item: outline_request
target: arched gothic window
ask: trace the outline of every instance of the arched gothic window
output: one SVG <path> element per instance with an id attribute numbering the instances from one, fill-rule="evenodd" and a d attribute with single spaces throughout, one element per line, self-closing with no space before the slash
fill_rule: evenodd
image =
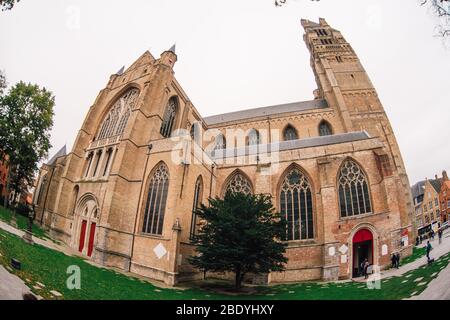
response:
<path id="1" fill-rule="evenodd" d="M 92 163 L 94 157 L 94 153 L 92 152 L 91 151 L 88 155 L 86 164 L 86 168 L 84 173 L 84 177 L 87 177 L 89 173 Z"/>
<path id="2" fill-rule="evenodd" d="M 199 122 L 195 122 L 191 127 L 190 132 L 191 139 L 198 144 L 200 144 L 201 140 L 201 126 Z"/>
<path id="3" fill-rule="evenodd" d="M 288 125 L 284 130 L 283 134 L 284 140 L 284 141 L 297 140 L 298 138 L 297 132 L 295 128 L 290 125 Z"/>
<path id="4" fill-rule="evenodd" d="M 160 130 L 161 135 L 166 138 L 170 137 L 170 136 L 172 132 L 175 120 L 178 107 L 177 98 L 175 97 L 171 97 L 173 98 L 170 98 L 165 111 L 163 118 L 162 124 Z"/>
<path id="5" fill-rule="evenodd" d="M 247 145 L 249 146 L 256 145 L 260 144 L 260 136 L 259 132 L 255 129 L 251 129 L 248 134 L 247 137 Z"/>
<path id="6" fill-rule="evenodd" d="M 340 170 L 338 182 L 339 184 L 339 200 L 341 217 L 346 217 L 368 213 L 372 212 L 368 182 L 365 174 L 357 163 L 351 160 L 346 160 Z"/>
<path id="7" fill-rule="evenodd" d="M 235 173 L 228 183 L 226 188 L 225 189 L 225 193 L 229 192 L 238 193 L 251 194 L 253 193 L 250 181 L 243 175 L 240 173 Z"/>
<path id="8" fill-rule="evenodd" d="M 142 229 L 144 233 L 155 234 L 162 234 L 163 225 L 169 184 L 169 174 L 167 166 L 162 163 L 155 170 L 149 183 L 148 193 L 146 203 L 144 214 L 143 229 Z"/>
<path id="9" fill-rule="evenodd" d="M 198 226 L 196 211 L 200 206 L 201 201 L 202 197 L 203 186 L 202 185 L 202 178 L 198 176 L 196 183 L 195 182 L 194 195 L 192 213 L 191 225 L 190 232 L 190 239 L 194 238 L 196 234 Z"/>
<path id="10" fill-rule="evenodd" d="M 287 222 L 286 240 L 298 240 L 313 239 L 314 237 L 313 206 L 311 185 L 306 176 L 298 169 L 294 168 L 285 176 L 281 184 L 280 199 L 280 209 L 281 213 L 285 218 Z"/>
<path id="11" fill-rule="evenodd" d="M 139 90 L 135 88 L 132 88 L 119 98 L 113 105 L 102 123 L 101 128 L 96 140 L 100 140 L 119 135 L 123 133 L 126 126 L 133 107 L 139 94 Z"/>
<path id="12" fill-rule="evenodd" d="M 73 215 L 75 211 L 76 205 L 78 199 L 79 187 L 80 186 L 76 185 L 73 190 L 72 193 L 72 201 L 69 214 L 72 215 Z"/>
<path id="13" fill-rule="evenodd" d="M 225 136 L 221 133 L 219 133 L 215 138 L 215 142 L 213 150 L 213 156 L 215 153 L 215 151 L 220 150 L 226 149 L 226 141 Z"/>
<path id="14" fill-rule="evenodd" d="M 322 121 L 319 125 L 319 135 L 322 136 L 332 135 L 332 131 L 331 127 L 329 123 L 325 121 Z"/>

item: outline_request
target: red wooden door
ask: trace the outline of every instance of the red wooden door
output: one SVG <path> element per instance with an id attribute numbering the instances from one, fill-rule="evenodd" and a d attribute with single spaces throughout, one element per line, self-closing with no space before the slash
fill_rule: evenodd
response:
<path id="1" fill-rule="evenodd" d="M 82 220 L 81 230 L 80 233 L 79 248 L 79 252 L 82 252 L 84 248 L 85 241 L 85 237 L 86 233 L 87 222 L 86 220 Z"/>
<path id="2" fill-rule="evenodd" d="M 90 231 L 88 247 L 88 256 L 90 257 L 92 254 L 94 242 L 95 232 L 96 227 L 96 223 L 92 222 L 91 224 Z"/>

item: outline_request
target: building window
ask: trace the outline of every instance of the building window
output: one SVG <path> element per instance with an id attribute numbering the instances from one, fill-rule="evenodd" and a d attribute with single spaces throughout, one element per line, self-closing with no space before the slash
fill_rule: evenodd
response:
<path id="1" fill-rule="evenodd" d="M 232 177 L 228 183 L 226 188 L 225 189 L 225 193 L 229 192 L 236 193 L 251 194 L 253 193 L 250 181 L 243 175 L 241 173 L 237 173 L 232 176 Z"/>
<path id="2" fill-rule="evenodd" d="M 438 207 L 439 205 L 438 199 L 436 197 L 435 199 L 435 206 Z"/>
<path id="3" fill-rule="evenodd" d="M 326 121 L 322 121 L 319 125 L 319 135 L 321 136 L 325 136 L 332 135 L 332 130 L 330 124 Z"/>
<path id="4" fill-rule="evenodd" d="M 92 152 L 90 152 L 87 159 L 87 164 L 86 169 L 84 175 L 84 177 L 87 177 L 89 173 L 93 159 L 94 153 Z"/>
<path id="5" fill-rule="evenodd" d="M 128 91 L 117 100 L 113 105 L 104 120 L 101 126 L 96 140 L 100 140 L 115 136 L 122 134 L 126 126 L 133 107 L 139 94 L 139 89 L 133 88 Z"/>
<path id="6" fill-rule="evenodd" d="M 177 98 L 175 97 L 171 97 L 173 98 L 170 98 L 165 111 L 162 123 L 160 130 L 161 135 L 166 138 L 170 137 L 170 136 L 172 132 L 175 121 L 177 111 L 178 107 Z"/>
<path id="7" fill-rule="evenodd" d="M 434 213 L 432 212 L 430 212 L 430 217 L 431 221 L 434 221 L 435 220 Z"/>
<path id="8" fill-rule="evenodd" d="M 298 138 L 297 132 L 295 128 L 290 125 L 288 125 L 284 130 L 283 134 L 284 140 L 285 141 L 297 140 Z"/>
<path id="9" fill-rule="evenodd" d="M 161 235 L 163 227 L 166 203 L 167 199 L 169 183 L 169 174 L 168 169 L 165 164 L 162 163 L 157 167 L 150 180 L 149 185 L 148 192 L 144 214 L 143 229 L 142 229 L 144 233 Z"/>
<path id="10" fill-rule="evenodd" d="M 108 172 L 109 167 L 113 152 L 113 149 L 111 148 L 110 147 L 107 151 L 107 156 L 106 163 L 105 163 L 103 171 L 102 176 L 106 176 Z"/>
<path id="11" fill-rule="evenodd" d="M 101 150 L 97 152 L 96 158 L 96 162 L 92 176 L 95 177 L 97 173 L 98 168 L 100 163 L 100 161 L 102 157 L 102 152 Z"/>
<path id="12" fill-rule="evenodd" d="M 311 186 L 305 175 L 299 169 L 292 169 L 284 178 L 281 186 L 280 197 L 280 209 L 281 213 L 285 218 L 287 222 L 286 240 L 295 240 L 314 239 L 313 212 L 313 207 Z"/>
<path id="13" fill-rule="evenodd" d="M 447 203 L 447 208 L 450 208 L 450 200 L 448 200 Z"/>
<path id="14" fill-rule="evenodd" d="M 201 130 L 200 123 L 198 122 L 193 123 L 190 130 L 190 134 L 191 138 L 195 143 L 200 144 L 201 140 Z"/>
<path id="15" fill-rule="evenodd" d="M 221 133 L 219 133 L 215 138 L 214 146 L 212 151 L 212 155 L 215 156 L 218 154 L 218 151 L 226 149 L 226 141 L 225 136 Z M 223 155 L 223 152 L 222 153 Z"/>
<path id="16" fill-rule="evenodd" d="M 348 217 L 372 212 L 369 189 L 367 179 L 365 174 L 360 167 L 353 161 L 347 159 L 340 170 L 338 182 L 339 184 L 339 201 L 341 217 Z"/>
<path id="17" fill-rule="evenodd" d="M 197 216 L 196 212 L 200 205 L 202 197 L 202 181 L 201 177 L 198 177 L 195 186 L 194 191 L 194 195 L 192 212 L 192 216 L 190 234 L 190 239 L 192 240 L 195 236 L 198 229 L 198 225 Z"/>
<path id="18" fill-rule="evenodd" d="M 256 145 L 260 144 L 260 136 L 259 132 L 255 129 L 251 129 L 248 134 L 247 137 L 247 145 L 249 146 Z"/>
<path id="19" fill-rule="evenodd" d="M 425 220 L 426 224 L 429 224 L 430 222 L 430 218 L 427 216 L 429 215 L 425 216 Z"/>
<path id="20" fill-rule="evenodd" d="M 214 150 L 219 150 L 226 149 L 226 139 L 224 135 L 220 133 L 215 137 L 215 141 Z"/>
<path id="21" fill-rule="evenodd" d="M 76 185 L 73 190 L 72 193 L 72 200 L 69 214 L 72 216 L 74 215 L 75 210 L 78 197 L 79 190 L 79 186 L 77 185 Z"/>

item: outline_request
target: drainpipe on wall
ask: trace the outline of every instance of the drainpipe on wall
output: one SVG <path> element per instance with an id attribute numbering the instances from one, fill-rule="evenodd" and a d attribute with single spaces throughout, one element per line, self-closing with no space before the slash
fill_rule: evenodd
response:
<path id="1" fill-rule="evenodd" d="M 211 166 L 211 170 L 210 183 L 210 189 L 209 196 L 211 199 L 212 191 L 212 185 L 213 177 L 213 173 L 215 166 L 214 162 Z"/>

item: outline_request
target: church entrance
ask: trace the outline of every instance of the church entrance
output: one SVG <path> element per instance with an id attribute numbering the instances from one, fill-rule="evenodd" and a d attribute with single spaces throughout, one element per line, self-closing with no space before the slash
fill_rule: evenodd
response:
<path id="1" fill-rule="evenodd" d="M 93 197 L 90 195 L 82 197 L 79 202 L 75 211 L 75 220 L 79 222 L 77 222 L 76 232 L 74 236 L 74 245 L 78 244 L 78 251 L 83 254 L 91 257 L 93 253 L 96 233 L 96 229 L 98 221 L 98 215 L 99 211 L 98 208 L 97 203 Z"/>
<path id="2" fill-rule="evenodd" d="M 370 265 L 373 265 L 373 236 L 370 230 L 365 229 L 361 229 L 354 235 L 352 243 L 353 243 L 353 277 L 358 277 L 363 275 L 363 271 L 361 265 L 367 258 Z"/>

